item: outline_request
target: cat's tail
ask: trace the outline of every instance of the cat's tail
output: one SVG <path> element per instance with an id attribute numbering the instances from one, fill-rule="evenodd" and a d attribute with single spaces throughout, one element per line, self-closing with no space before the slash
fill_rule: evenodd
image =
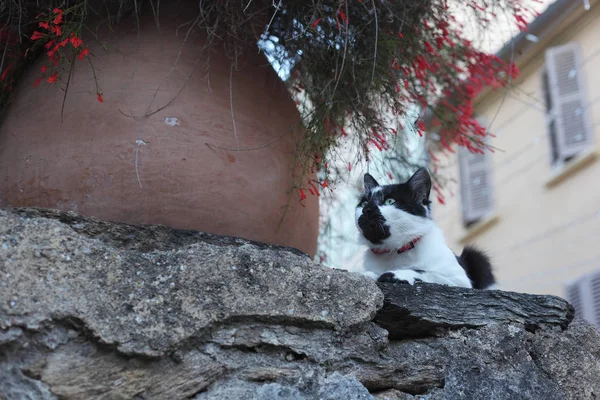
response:
<path id="1" fill-rule="evenodd" d="M 493 274 L 492 267 L 489 257 L 483 252 L 471 246 L 468 246 L 464 248 L 460 257 L 463 262 L 463 267 L 472 283 L 474 288 L 479 289 L 496 289 L 496 282 Z"/>

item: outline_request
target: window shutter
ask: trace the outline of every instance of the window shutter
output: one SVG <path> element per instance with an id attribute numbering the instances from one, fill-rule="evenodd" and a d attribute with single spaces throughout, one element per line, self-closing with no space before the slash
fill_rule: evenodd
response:
<path id="1" fill-rule="evenodd" d="M 572 304 L 577 314 L 575 315 L 585 319 L 600 329 L 600 271 L 585 275 L 578 279 L 567 283 L 565 289 L 567 301 Z"/>
<path id="2" fill-rule="evenodd" d="M 581 58 L 578 45 L 574 43 L 550 48 L 546 51 L 545 58 L 548 77 L 547 83 L 549 87 L 551 114 L 548 119 L 553 122 L 556 139 L 557 150 L 561 160 L 571 157 L 584 150 L 591 144 L 593 139 L 591 122 L 587 110 L 587 104 L 585 94 L 585 85 L 581 67 Z"/>
<path id="3" fill-rule="evenodd" d="M 590 312 L 592 320 L 589 321 L 593 323 L 600 329 L 600 272 L 595 272 L 590 280 L 591 302 L 591 307 L 592 311 Z"/>
<path id="4" fill-rule="evenodd" d="M 581 280 L 577 280 L 566 284 L 565 293 L 566 291 L 566 300 L 573 306 L 575 310 L 576 316 L 583 317 L 584 311 L 584 300 L 583 298 Z"/>
<path id="5" fill-rule="evenodd" d="M 483 154 L 473 154 L 466 149 L 461 147 L 459 150 L 459 163 L 461 178 L 461 197 L 463 216 L 464 222 L 471 222 L 490 214 L 494 208 L 494 195 L 491 162 L 491 155 L 488 150 Z"/>

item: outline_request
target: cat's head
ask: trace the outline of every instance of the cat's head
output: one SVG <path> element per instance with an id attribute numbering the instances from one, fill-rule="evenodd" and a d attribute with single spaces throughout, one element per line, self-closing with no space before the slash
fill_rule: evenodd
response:
<path id="1" fill-rule="evenodd" d="M 419 168 L 406 183 L 387 185 L 381 186 L 368 172 L 364 177 L 364 191 L 356 208 L 355 215 L 356 224 L 360 232 L 361 241 L 372 248 L 380 248 L 391 249 L 402 246 L 411 240 L 423 235 L 433 227 L 431 216 L 429 196 L 432 184 L 428 171 L 424 168 Z"/>

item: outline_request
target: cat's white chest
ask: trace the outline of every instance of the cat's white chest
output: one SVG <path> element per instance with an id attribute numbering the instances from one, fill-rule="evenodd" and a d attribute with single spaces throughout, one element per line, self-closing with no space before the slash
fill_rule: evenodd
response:
<path id="1" fill-rule="evenodd" d="M 458 263 L 454 254 L 447 246 L 440 231 L 434 228 L 419 241 L 414 248 L 399 254 L 395 251 L 384 254 L 375 254 L 368 250 L 364 258 L 364 267 L 365 275 L 375 279 L 386 272 L 393 272 L 398 276 L 406 276 L 408 281 L 418 270 L 418 279 L 428 282 L 465 287 L 471 287 L 471 283 L 464 270 Z"/>

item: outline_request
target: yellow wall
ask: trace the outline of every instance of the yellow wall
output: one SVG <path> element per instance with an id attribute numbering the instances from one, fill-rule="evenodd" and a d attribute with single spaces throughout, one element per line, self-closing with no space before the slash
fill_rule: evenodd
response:
<path id="1" fill-rule="evenodd" d="M 478 106 L 477 113 L 492 122 L 490 131 L 497 135 L 490 143 L 499 150 L 493 154 L 493 169 L 497 222 L 476 236 L 471 242 L 488 251 L 492 259 L 501 289 L 564 296 L 564 285 L 566 281 L 600 268 L 600 159 L 595 161 L 554 187 L 548 189 L 545 184 L 551 175 L 550 149 L 545 120 L 541 78 L 543 50 L 526 66 L 520 66 L 523 73 L 504 97 L 501 92 L 484 101 Z M 594 149 L 600 149 L 600 7 L 592 7 L 580 20 L 571 23 L 547 44 L 553 46 L 575 41 L 579 43 L 582 55 L 588 107 L 594 130 Z M 447 186 L 445 193 L 453 192 L 454 196 L 447 195 L 446 204 L 434 206 L 434 218 L 445 232 L 448 243 L 459 255 L 463 246 L 459 241 L 466 232 L 461 218 L 459 185 L 455 183 Z M 442 160 L 441 174 L 458 182 L 458 164 L 456 158 Z"/>

